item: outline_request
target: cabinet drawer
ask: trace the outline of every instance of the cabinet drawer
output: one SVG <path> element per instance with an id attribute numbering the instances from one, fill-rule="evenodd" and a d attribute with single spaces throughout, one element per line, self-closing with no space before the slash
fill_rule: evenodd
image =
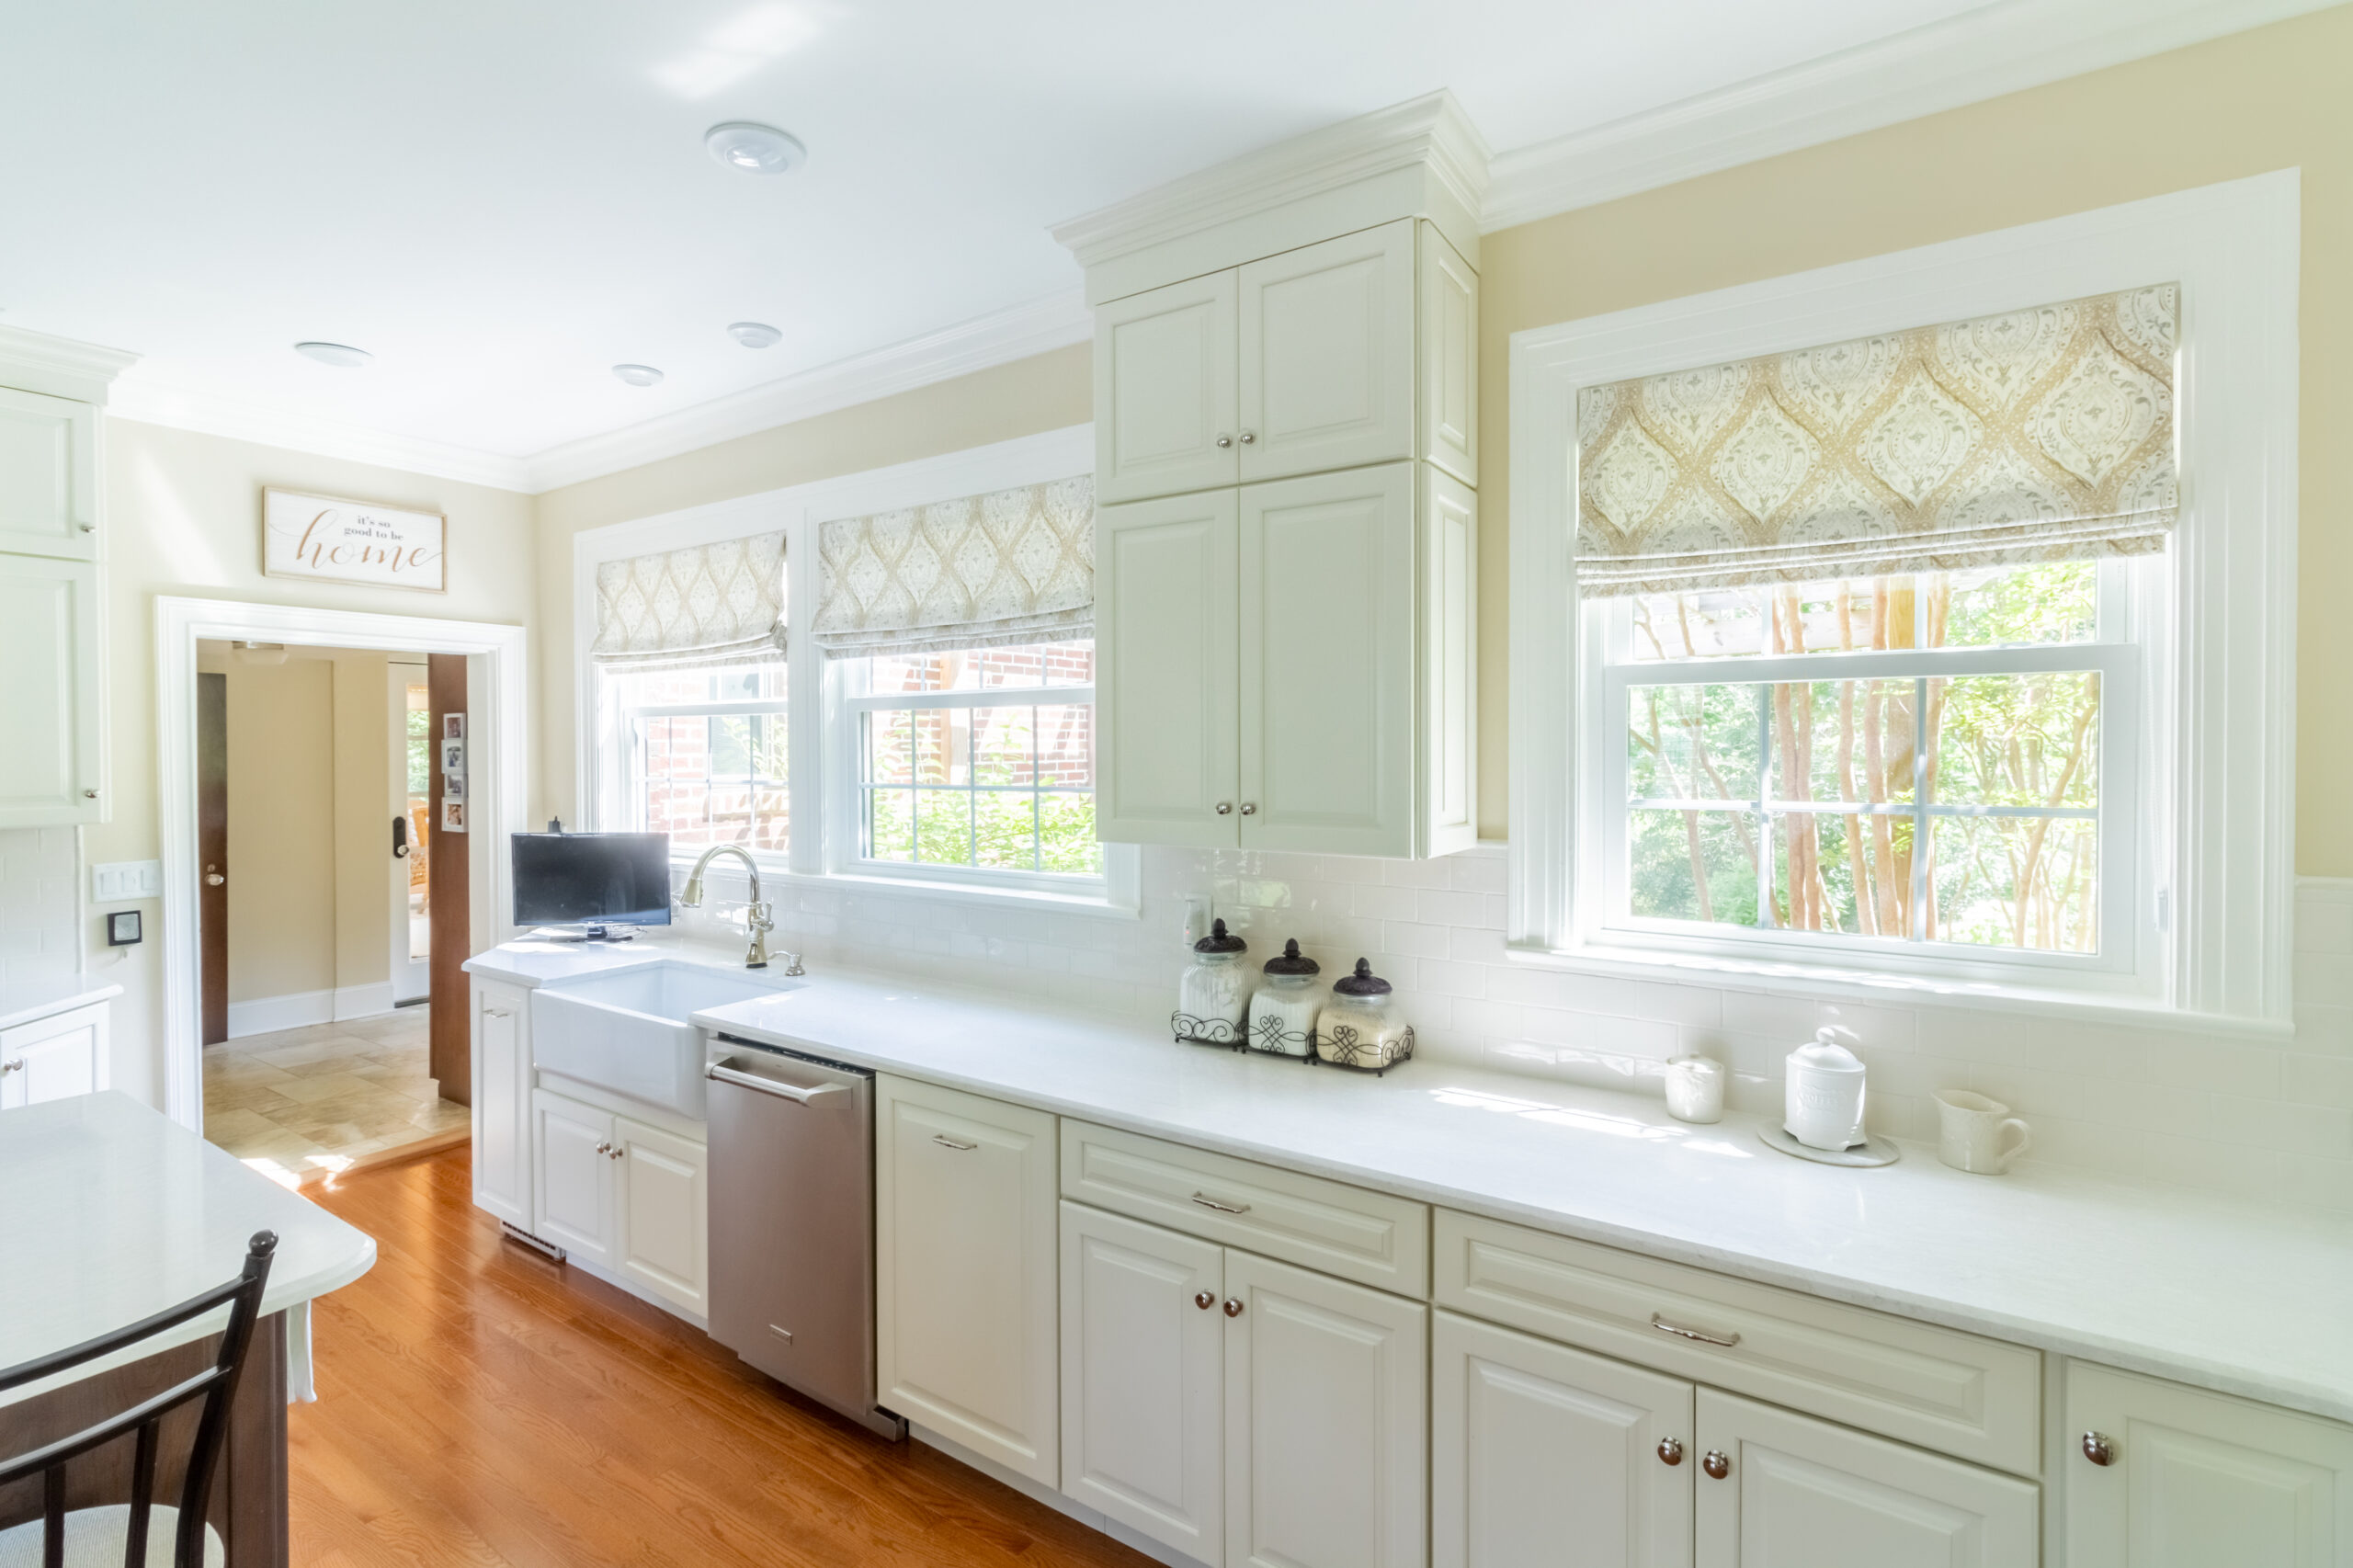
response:
<path id="1" fill-rule="evenodd" d="M 1061 1187 L 1067 1198 L 1415 1299 L 1427 1298 L 1428 1209 L 1421 1204 L 1240 1159 L 1067 1119 L 1062 1125 Z"/>
<path id="2" fill-rule="evenodd" d="M 2030 1349 L 1521 1227 L 1439 1210 L 1433 1298 L 1443 1306 L 2018 1473 L 2033 1476 L 2039 1471 L 2040 1353 Z M 1667 1325 L 1733 1342 L 1722 1345 L 1674 1334 Z"/>

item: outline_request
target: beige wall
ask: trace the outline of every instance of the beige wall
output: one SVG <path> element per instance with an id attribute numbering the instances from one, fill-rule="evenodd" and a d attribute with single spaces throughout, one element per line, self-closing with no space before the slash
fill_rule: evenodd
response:
<path id="1" fill-rule="evenodd" d="M 2353 273 L 2353 95 L 2344 78 L 2353 53 L 2353 7 L 2339 8 L 1491 234 L 1483 240 L 1482 279 L 1482 801 L 1483 831 L 1504 832 L 1508 581 L 1509 338 L 1513 332 L 2300 165 L 2303 195 L 2298 869 L 2309 875 L 2353 876 L 2353 819 L 2336 807 L 2353 763 L 2353 731 L 2342 710 L 2353 680 L 2353 644 L 2336 631 L 2339 602 L 2353 586 L 2353 472 L 2343 433 L 2353 422 L 2353 308 L 2342 282 Z"/>
<path id="2" fill-rule="evenodd" d="M 585 529 L 943 454 L 1087 422 L 1092 417 L 1090 347 L 1081 344 L 824 415 L 548 493 L 538 500 L 539 596 L 543 657 L 540 668 L 542 772 L 539 792 L 548 810 L 574 819 L 576 812 L 572 606 L 573 536 Z"/>
<path id="3" fill-rule="evenodd" d="M 157 820 L 154 599 L 163 594 L 527 625 L 534 630 L 532 657 L 539 657 L 531 497 L 324 457 L 114 419 L 107 426 L 107 677 L 112 796 L 109 822 L 85 829 L 83 856 L 87 862 L 151 859 L 162 854 Z M 449 515 L 450 590 L 440 595 L 264 577 L 259 569 L 259 492 L 264 485 L 280 485 L 391 503 L 436 507 Z M 159 1104 L 162 1096 L 162 910 L 147 904 L 148 940 L 110 956 L 95 909 L 85 920 L 85 944 L 92 974 L 126 985 L 115 1010 L 113 1082 L 127 1091 Z M 540 777 L 534 755 L 528 777 Z"/>
<path id="4" fill-rule="evenodd" d="M 334 665 L 322 659 L 291 659 L 279 665 L 256 665 L 231 659 L 221 666 L 227 686 L 228 994 L 232 1004 L 333 989 L 336 982 L 336 917 L 335 846 Z"/>
<path id="5" fill-rule="evenodd" d="M 339 651 L 333 655 L 335 985 L 339 989 L 382 984 L 390 978 L 391 899 L 396 863 L 404 880 L 406 868 L 391 858 L 392 780 L 390 745 L 389 661 L 382 653 Z"/>

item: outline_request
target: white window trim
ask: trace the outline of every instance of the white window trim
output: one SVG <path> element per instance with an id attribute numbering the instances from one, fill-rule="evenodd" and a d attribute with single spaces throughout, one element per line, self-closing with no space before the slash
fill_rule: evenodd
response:
<path id="1" fill-rule="evenodd" d="M 758 853 L 763 877 L 781 883 L 1132 919 L 1140 913 L 1140 854 L 1136 845 L 1104 845 L 1105 873 L 1097 885 L 1057 878 L 1055 886 L 1008 885 L 981 875 L 875 873 L 855 857 L 855 836 L 844 843 L 837 802 L 843 761 L 832 696 L 840 683 L 812 634 L 818 604 L 818 529 L 825 520 L 904 508 L 1093 472 L 1096 460 L 1093 425 L 1083 424 L 1020 438 L 582 531 L 574 537 L 573 582 L 576 807 L 583 823 L 596 824 L 621 785 L 597 739 L 612 719 L 610 687 L 589 653 L 595 633 L 596 569 L 607 562 L 782 529 L 787 537 L 787 680 L 792 836 L 789 854 Z M 847 821 L 855 828 L 854 801 Z"/>
<path id="2" fill-rule="evenodd" d="M 2300 174 L 2292 169 L 1514 335 L 1512 347 L 1510 844 L 1506 940 L 1514 959 L 1557 967 L 1820 994 L 1915 998 L 2262 1035 L 2291 1031 Z M 1603 936 L 1579 862 L 1581 832 L 1592 817 L 1577 796 L 1580 716 L 1591 694 L 1574 602 L 1575 405 L 1580 389 L 1649 374 L 2166 281 L 2182 284 L 2182 506 L 2161 604 L 2141 624 L 2173 631 L 2147 665 L 2142 812 L 2154 835 L 2151 884 L 2133 890 L 2148 935 L 2123 984 L 2052 986 L 1966 971 L 1890 973 L 1846 963 L 1632 949 Z"/>

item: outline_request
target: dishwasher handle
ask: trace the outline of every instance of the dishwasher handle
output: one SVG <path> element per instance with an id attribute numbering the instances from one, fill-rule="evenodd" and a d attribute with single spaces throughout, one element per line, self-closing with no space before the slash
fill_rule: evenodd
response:
<path id="1" fill-rule="evenodd" d="M 711 1062 L 706 1066 L 706 1078 L 806 1104 L 824 1095 L 847 1091 L 847 1086 L 840 1084 L 828 1084 L 804 1087 L 739 1071 L 718 1062 Z"/>

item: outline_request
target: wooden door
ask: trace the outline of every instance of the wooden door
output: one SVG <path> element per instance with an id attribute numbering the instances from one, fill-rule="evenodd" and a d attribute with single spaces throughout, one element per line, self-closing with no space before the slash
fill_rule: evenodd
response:
<path id="1" fill-rule="evenodd" d="M 93 563 L 40 557 L 0 555 L 0 724 L 7 742 L 0 750 L 0 828 L 74 824 L 105 820 L 106 803 L 101 797 L 102 749 L 98 568 Z"/>
<path id="2" fill-rule="evenodd" d="M 428 840 L 433 931 L 430 959 L 430 1017 L 428 1025 L 428 1071 L 438 1081 L 441 1096 L 463 1103 L 471 1098 L 471 1030 L 467 1009 L 469 979 L 462 966 L 472 951 L 470 937 L 470 834 L 443 830 L 440 812 L 449 794 L 438 745 L 448 714 L 466 711 L 468 659 L 466 655 L 432 653 L 427 656 L 427 677 L 432 733 L 437 738 L 434 775 L 434 829 Z M 469 776 L 464 801 L 470 820 L 476 804 L 471 787 L 483 776 L 475 756 L 483 743 L 469 734 Z"/>
<path id="3" fill-rule="evenodd" d="M 197 677 L 197 775 L 200 1001 L 202 1042 L 210 1046 L 228 1040 L 228 946 L 227 722 L 226 676 L 220 673 L 199 673 Z"/>
<path id="4" fill-rule="evenodd" d="M 1693 1479 L 1699 1457 L 1693 1446 L 1693 1384 L 1440 1311 L 1435 1314 L 1432 1334 L 1432 1568 L 1691 1568 Z"/>
<path id="5" fill-rule="evenodd" d="M 533 1233 L 565 1249 L 583 1261 L 611 1268 L 616 1254 L 617 1230 L 613 1116 L 544 1090 L 533 1091 L 536 1210 Z"/>
<path id="6" fill-rule="evenodd" d="M 1096 492 L 1100 504 L 1233 485 L 1237 479 L 1236 274 L 1230 269 L 1106 303 L 1097 309 L 1094 379 L 1097 395 Z"/>
<path id="7" fill-rule="evenodd" d="M 2067 1451 L 2063 1457 L 2068 1568 L 2353 1568 L 2353 1430 L 2336 1423 L 2080 1363 L 2067 1368 Z M 2095 1464 L 2082 1449 L 2086 1432 L 2105 1438 L 2109 1464 Z"/>
<path id="8" fill-rule="evenodd" d="M 1695 1488 L 1696 1562 L 1699 1568 L 2032 1568 L 2039 1556 L 2040 1488 L 2029 1483 L 1704 1387 L 1698 1389 L 1695 1442 L 1702 1470 Z M 1726 1472 L 1719 1479 L 1707 1470 L 1711 1455 L 1720 1455 Z"/>
<path id="9" fill-rule="evenodd" d="M 0 387 L 0 552 L 32 554 L 88 562 L 97 560 L 97 411 L 89 403 Z"/>
<path id="10" fill-rule="evenodd" d="M 1239 270 L 1239 475 L 1243 483 L 1406 459 L 1414 455 L 1415 277 L 1414 221 L 1400 221 L 1248 264 Z"/>
<path id="11" fill-rule="evenodd" d="M 1223 1560 L 1222 1424 L 1224 1249 L 1209 1243 L 1065 1201 L 1061 1210 L 1062 1492 L 1212 1568 Z"/>
<path id="12" fill-rule="evenodd" d="M 477 1081 L 472 1092 L 474 1202 L 485 1210 L 524 1230 L 536 1224 L 531 1154 L 532 1129 L 528 991 L 478 981 L 472 996 Z"/>
<path id="13" fill-rule="evenodd" d="M 1427 1306 L 1230 1249 L 1225 1276 L 1230 1321 L 1225 1347 L 1226 1568 L 1417 1568 L 1427 1561 Z"/>
<path id="14" fill-rule="evenodd" d="M 901 1079 L 878 1076 L 876 1114 L 877 1346 L 879 1404 L 1049 1486 L 1059 1485 L 1055 1119 L 1045 1113 Z"/>
<path id="15" fill-rule="evenodd" d="M 1097 519 L 1097 821 L 1100 839 L 1207 847 L 1233 846 L 1238 841 L 1237 494 L 1230 489 L 1102 508 Z"/>
<path id="16" fill-rule="evenodd" d="M 613 1140 L 620 1185 L 618 1256 L 620 1272 L 687 1312 L 708 1317 L 708 1151 L 706 1146 L 662 1131 L 625 1117 L 615 1118 Z"/>
<path id="17" fill-rule="evenodd" d="M 1397 858 L 1415 854 L 1414 818 L 1415 602 L 1414 466 L 1402 462 L 1243 488 L 1240 509 L 1240 846 Z"/>

